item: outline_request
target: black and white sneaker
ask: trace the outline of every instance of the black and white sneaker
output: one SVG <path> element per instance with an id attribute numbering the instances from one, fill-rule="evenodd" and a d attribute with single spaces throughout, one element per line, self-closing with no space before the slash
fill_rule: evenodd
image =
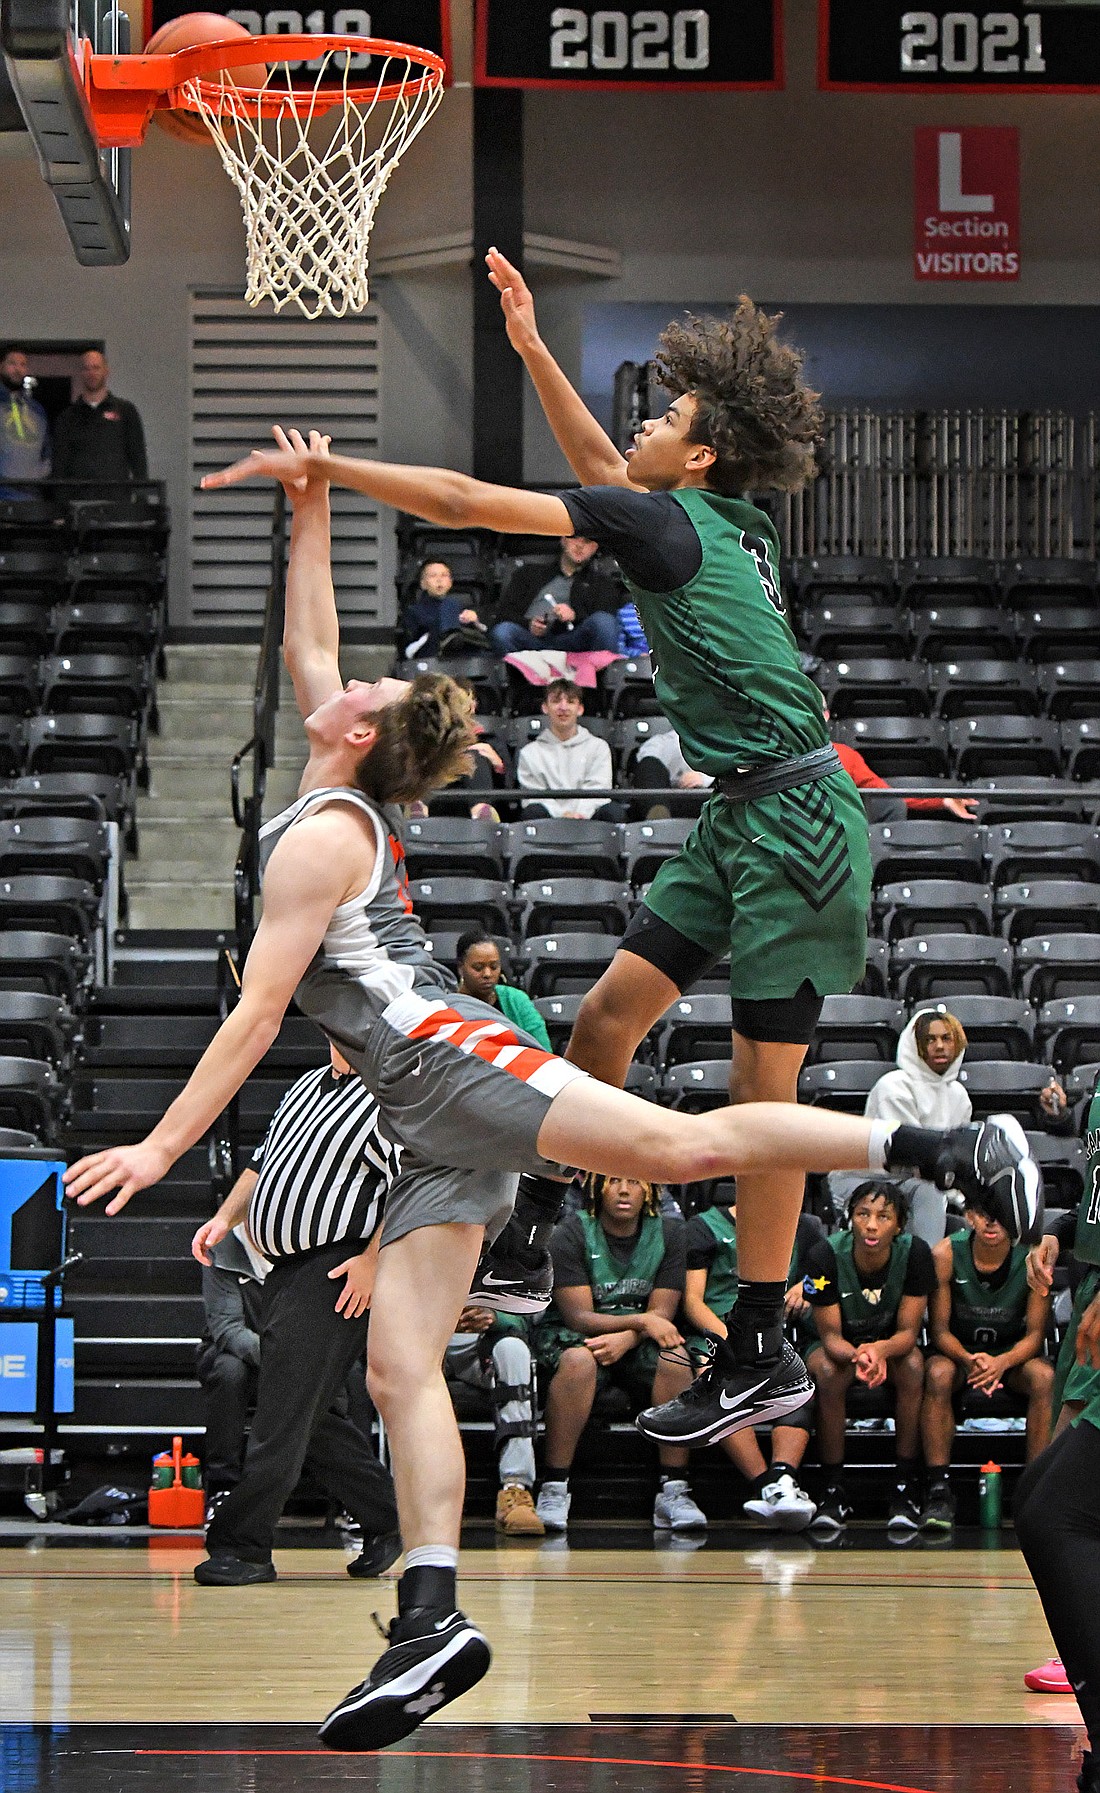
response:
<path id="1" fill-rule="evenodd" d="M 507 1313 L 542 1315 L 550 1303 L 553 1290 L 553 1268 L 549 1252 L 527 1244 L 523 1232 L 512 1217 L 492 1244 L 483 1251 L 472 1282 L 469 1297 L 469 1304 Z"/>
<path id="2" fill-rule="evenodd" d="M 773 1366 L 739 1365 L 725 1340 L 715 1340 L 714 1356 L 710 1366 L 677 1398 L 642 1412 L 635 1423 L 644 1434 L 660 1443 L 689 1445 L 713 1442 L 744 1428 L 768 1423 L 800 1408 L 811 1396 L 814 1389 L 801 1359 L 790 1344 L 784 1340 L 778 1361 Z"/>
<path id="3" fill-rule="evenodd" d="M 1018 1120 L 1010 1114 L 998 1114 L 978 1125 L 956 1129 L 945 1136 L 944 1147 L 935 1168 L 935 1182 L 940 1189 L 960 1188 L 968 1204 L 1000 1222 L 1014 1242 L 1032 1244 L 1040 1238 L 1043 1215 L 1042 1173 L 1032 1157 L 1025 1133 Z"/>
<path id="4" fill-rule="evenodd" d="M 825 1541 L 836 1539 L 844 1533 L 853 1514 L 853 1510 L 840 1483 L 830 1483 L 823 1493 L 810 1527 L 812 1534 Z"/>
<path id="5" fill-rule="evenodd" d="M 492 1654 L 487 1640 L 461 1612 L 418 1607 L 394 1619 L 384 1633 L 390 1644 L 365 1681 L 353 1688 L 325 1719 L 318 1732 L 323 1743 L 332 1750 L 368 1752 L 385 1748 L 410 1734 L 422 1721 L 472 1688 L 488 1671 Z"/>
<path id="6" fill-rule="evenodd" d="M 909 1482 L 896 1484 L 891 1501 L 888 1517 L 888 1529 L 891 1533 L 904 1535 L 915 1534 L 921 1525 L 922 1511 L 914 1486 Z"/>

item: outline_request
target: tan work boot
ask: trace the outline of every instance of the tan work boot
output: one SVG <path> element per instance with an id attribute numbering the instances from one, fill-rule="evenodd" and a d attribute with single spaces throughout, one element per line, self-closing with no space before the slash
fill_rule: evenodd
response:
<path id="1" fill-rule="evenodd" d="M 545 1536 L 544 1522 L 537 1515 L 530 1490 L 525 1486 L 517 1484 L 506 1484 L 499 1491 L 496 1506 L 496 1528 L 511 1536 Z"/>

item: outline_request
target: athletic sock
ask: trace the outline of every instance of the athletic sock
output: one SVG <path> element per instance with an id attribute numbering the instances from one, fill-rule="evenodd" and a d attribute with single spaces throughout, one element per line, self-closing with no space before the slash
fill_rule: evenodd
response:
<path id="1" fill-rule="evenodd" d="M 896 1460 L 896 1479 L 899 1486 L 907 1487 L 917 1480 L 919 1471 L 919 1463 L 917 1458 L 903 1458 L 899 1456 Z"/>
<path id="2" fill-rule="evenodd" d="M 775 1482 L 785 1474 L 791 1476 L 792 1480 L 797 1480 L 795 1467 L 783 1460 L 776 1460 L 765 1474 L 765 1479 L 769 1482 Z"/>
<path id="3" fill-rule="evenodd" d="M 457 1550 L 446 1546 L 425 1546 L 414 1548 L 407 1553 L 405 1570 L 398 1584 L 398 1612 L 404 1614 L 413 1608 L 422 1607 L 452 1611 L 457 1604 L 456 1583 Z"/>
<path id="4" fill-rule="evenodd" d="M 562 1214 L 569 1182 L 525 1172 L 519 1179 L 513 1218 L 522 1236 L 522 1251 L 540 1255 L 548 1248 L 550 1237 Z"/>
<path id="5" fill-rule="evenodd" d="M 916 1171 L 927 1180 L 934 1180 L 936 1168 L 942 1154 L 946 1132 L 899 1123 L 887 1136 L 884 1142 L 884 1168 L 892 1172 L 904 1170 Z"/>
<path id="6" fill-rule="evenodd" d="M 739 1278 L 737 1299 L 729 1319 L 729 1344 L 739 1365 L 771 1366 L 779 1357 L 782 1348 L 785 1282 L 750 1282 Z"/>
<path id="7" fill-rule="evenodd" d="M 547 1465 L 544 1470 L 541 1485 L 544 1489 L 547 1485 L 553 1484 L 568 1487 L 570 1470 Z"/>
<path id="8" fill-rule="evenodd" d="M 750 1487 L 754 1496 L 762 1495 L 764 1488 L 769 1485 L 776 1478 L 772 1470 L 766 1469 L 758 1475 L 750 1479 Z"/>

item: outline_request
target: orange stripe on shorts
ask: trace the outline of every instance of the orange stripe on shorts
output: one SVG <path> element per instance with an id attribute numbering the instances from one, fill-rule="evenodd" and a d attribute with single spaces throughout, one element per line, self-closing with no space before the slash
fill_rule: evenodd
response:
<path id="1" fill-rule="evenodd" d="M 449 1007 L 433 1011 L 407 1036 L 412 1039 L 427 1039 L 436 1035 L 445 1027 L 453 1027 L 454 1031 L 445 1042 L 469 1053 L 523 1081 L 528 1080 L 555 1055 L 540 1048 L 524 1046 L 513 1031 L 503 1023 L 487 1035 L 484 1030 L 489 1023 L 483 1020 L 468 1020 Z M 498 1056 L 508 1047 L 520 1048 L 508 1063 L 498 1064 Z M 479 1032 L 484 1035 L 471 1046 L 463 1043 Z"/>

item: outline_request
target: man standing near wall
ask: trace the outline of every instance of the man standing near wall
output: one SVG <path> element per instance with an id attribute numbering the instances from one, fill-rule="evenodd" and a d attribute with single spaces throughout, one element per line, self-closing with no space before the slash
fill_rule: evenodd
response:
<path id="1" fill-rule="evenodd" d="M 81 355 L 78 398 L 59 415 L 55 427 L 53 473 L 57 479 L 122 483 L 149 477 L 143 426 L 137 409 L 130 401 L 115 397 L 108 388 L 109 368 L 105 354 L 99 349 L 88 349 Z"/>

